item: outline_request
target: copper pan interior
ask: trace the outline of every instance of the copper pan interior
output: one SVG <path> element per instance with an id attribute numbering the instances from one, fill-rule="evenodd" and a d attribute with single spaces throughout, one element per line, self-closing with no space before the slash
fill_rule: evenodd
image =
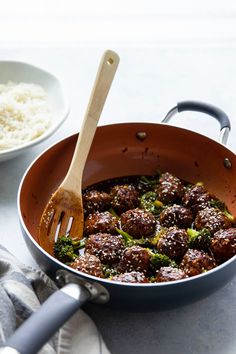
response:
<path id="1" fill-rule="evenodd" d="M 168 171 L 187 181 L 192 182 L 202 181 L 211 192 L 226 202 L 231 212 L 236 216 L 236 166 L 235 155 L 222 145 L 202 135 L 183 129 L 163 124 L 135 123 L 123 123 L 104 126 L 97 129 L 84 172 L 83 179 L 84 187 L 109 178 L 131 175 L 153 174 L 156 170 L 163 171 Z M 37 242 L 38 225 L 43 210 L 51 194 L 58 186 L 64 177 L 68 169 L 78 135 L 74 135 L 51 147 L 36 160 L 28 171 L 24 178 L 20 192 L 20 211 L 26 227 Z M 232 164 L 231 168 L 224 167 L 224 158 L 229 158 Z"/>

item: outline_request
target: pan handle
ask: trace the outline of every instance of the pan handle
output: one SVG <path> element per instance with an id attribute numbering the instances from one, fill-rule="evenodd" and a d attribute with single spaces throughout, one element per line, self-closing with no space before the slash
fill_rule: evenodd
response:
<path id="1" fill-rule="evenodd" d="M 174 115 L 179 112 L 179 113 L 185 111 L 193 111 L 205 113 L 217 119 L 220 124 L 220 129 L 221 133 L 220 135 L 219 142 L 226 145 L 228 137 L 231 127 L 230 121 L 226 113 L 219 108 L 210 104 L 202 102 L 194 101 L 184 101 L 177 103 L 177 105 L 169 111 L 165 117 L 162 121 L 162 123 L 167 123 L 172 117 Z"/>
<path id="2" fill-rule="evenodd" d="M 51 295 L 35 313 L 28 318 L 4 344 L 4 348 L 0 348 L 0 354 L 14 353 L 15 354 L 36 354 L 40 349 L 56 332 L 91 296 L 88 290 L 79 284 L 72 283 L 65 286 Z"/>

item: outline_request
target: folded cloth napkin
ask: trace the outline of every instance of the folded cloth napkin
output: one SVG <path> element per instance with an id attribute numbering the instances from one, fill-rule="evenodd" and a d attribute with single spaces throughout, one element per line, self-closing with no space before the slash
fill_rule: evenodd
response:
<path id="1" fill-rule="evenodd" d="M 25 265 L 20 262 L 2 246 L 0 246 L 0 345 L 4 344 L 4 342 L 16 329 L 25 320 L 39 307 L 41 303 L 45 301 L 57 288 L 56 284 L 44 273 L 39 270 L 35 270 Z M 94 323 L 89 316 L 85 314 L 82 310 L 78 310 L 72 317 L 48 343 L 40 350 L 40 354 L 110 354 L 103 340 Z"/>

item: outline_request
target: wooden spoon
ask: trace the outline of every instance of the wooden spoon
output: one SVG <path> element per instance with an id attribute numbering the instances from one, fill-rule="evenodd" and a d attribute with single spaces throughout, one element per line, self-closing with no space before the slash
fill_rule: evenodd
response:
<path id="1" fill-rule="evenodd" d="M 57 238 L 67 235 L 74 239 L 81 239 L 83 234 L 84 218 L 82 198 L 82 176 L 87 157 L 91 146 L 98 122 L 116 71 L 119 61 L 119 56 L 114 52 L 109 50 L 104 53 L 102 58 L 86 112 L 70 166 L 66 176 L 60 186 L 53 194 L 45 208 L 40 221 L 39 230 L 39 243 L 46 251 L 52 255 L 55 242 Z"/>

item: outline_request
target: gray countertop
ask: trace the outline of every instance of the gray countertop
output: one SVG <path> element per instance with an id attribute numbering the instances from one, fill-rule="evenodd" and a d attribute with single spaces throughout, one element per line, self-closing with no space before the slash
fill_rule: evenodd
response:
<path id="1" fill-rule="evenodd" d="M 115 50 L 120 54 L 121 62 L 105 108 L 100 121 L 101 125 L 114 122 L 133 121 L 141 121 L 160 122 L 168 110 L 179 101 L 189 99 L 205 101 L 219 106 L 230 116 L 232 128 L 227 147 L 236 152 L 236 139 L 234 138 L 236 130 L 236 49 L 224 48 L 128 48 L 116 47 Z M 86 306 L 86 310 L 94 320 L 101 331 L 108 346 L 113 354 L 144 353 L 172 354 L 176 353 L 187 354 L 236 354 L 236 277 L 229 284 L 209 297 L 194 304 L 175 310 L 160 312 L 138 313 L 125 313 L 113 311 L 92 305 Z M 0 48 L 0 59 L 12 59 L 24 61 L 40 66 L 58 75 L 62 80 L 70 102 L 71 112 L 67 121 L 56 134 L 45 142 L 15 159 L 1 163 L 0 168 L 0 207 L 1 243 L 6 247 L 18 258 L 26 264 L 36 266 L 24 242 L 19 226 L 16 203 L 17 192 L 20 181 L 25 170 L 33 159 L 43 150 L 60 139 L 79 130 L 101 54 L 104 48 L 86 48 L 73 46 L 57 47 L 49 47 L 43 46 L 36 48 L 32 45 L 24 48 Z M 184 113 L 175 117 L 172 124 L 194 130 L 217 140 L 219 133 L 218 123 L 212 119 L 195 113 Z"/>

